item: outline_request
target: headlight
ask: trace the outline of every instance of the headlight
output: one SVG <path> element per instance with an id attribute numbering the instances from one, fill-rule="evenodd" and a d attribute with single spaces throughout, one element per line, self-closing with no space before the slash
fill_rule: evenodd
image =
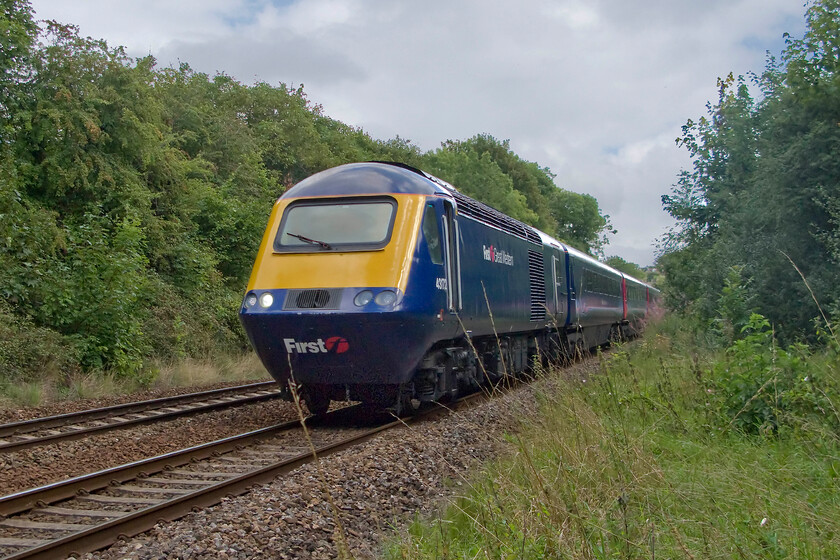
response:
<path id="1" fill-rule="evenodd" d="M 375 301 L 377 305 L 384 306 L 388 306 L 394 304 L 397 298 L 396 293 L 392 291 L 388 290 L 384 290 L 375 296 Z"/>
<path id="2" fill-rule="evenodd" d="M 273 295 L 267 292 L 262 294 L 259 298 L 259 302 L 260 306 L 264 308 L 268 308 L 272 306 L 273 302 Z"/>
<path id="3" fill-rule="evenodd" d="M 373 299 L 373 293 L 369 290 L 365 290 L 358 293 L 354 299 L 354 304 L 359 307 L 364 306 L 371 302 Z"/>
<path id="4" fill-rule="evenodd" d="M 249 294 L 246 298 L 245 303 L 246 307 L 250 307 L 248 308 L 254 307 L 257 303 L 257 296 L 254 294 Z"/>

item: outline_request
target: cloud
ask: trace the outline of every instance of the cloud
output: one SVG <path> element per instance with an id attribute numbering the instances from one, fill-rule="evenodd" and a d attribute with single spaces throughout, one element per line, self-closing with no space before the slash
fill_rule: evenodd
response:
<path id="1" fill-rule="evenodd" d="M 366 71 L 349 58 L 332 50 L 325 50 L 316 42 L 290 33 L 269 39 L 235 35 L 224 41 L 188 42 L 175 42 L 167 44 L 156 56 L 159 64 L 163 66 L 177 66 L 179 62 L 187 62 L 195 69 L 213 74 L 226 68 L 235 68 L 235 77 L 245 82 L 259 82 L 296 84 L 314 82 L 337 87 L 348 81 L 360 81 L 365 79 Z M 251 52 L 251 56 L 244 58 L 240 55 L 244 52 Z"/>
<path id="2" fill-rule="evenodd" d="M 377 138 L 408 137 L 425 149 L 435 149 L 441 141 L 488 133 L 509 143 L 520 156 L 553 170 L 558 186 L 594 195 L 619 231 L 606 251 L 645 265 L 653 261 L 653 241 L 672 223 L 659 204 L 689 160 L 673 143 L 685 121 L 703 114 L 706 101 L 714 101 L 716 77 L 763 70 L 766 50 L 779 54 L 785 30 L 799 36 L 804 28 L 802 2 L 791 0 L 584 0 L 520 0 L 516 2 L 428 0 L 420 4 L 387 0 L 199 0 L 132 2 L 125 0 L 33 0 L 38 17 L 79 24 L 83 34 L 104 38 L 112 45 L 125 45 L 131 55 L 154 54 L 163 65 L 183 62 L 210 74 L 220 71 L 246 82 L 305 84 L 307 95 L 332 117 L 363 128 Z"/>

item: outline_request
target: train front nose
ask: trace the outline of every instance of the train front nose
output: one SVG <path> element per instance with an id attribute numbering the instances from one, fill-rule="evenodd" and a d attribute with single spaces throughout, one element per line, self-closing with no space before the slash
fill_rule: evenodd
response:
<path id="1" fill-rule="evenodd" d="M 389 288 L 345 288 L 333 292 L 342 302 L 333 309 L 314 308 L 296 309 L 287 302 L 300 295 L 288 290 L 255 290 L 247 294 L 240 313 L 240 319 L 261 360 L 273 377 L 284 385 L 291 376 L 300 384 L 397 384 L 409 381 L 416 365 L 422 357 L 429 334 L 424 320 L 400 308 L 401 293 Z"/>

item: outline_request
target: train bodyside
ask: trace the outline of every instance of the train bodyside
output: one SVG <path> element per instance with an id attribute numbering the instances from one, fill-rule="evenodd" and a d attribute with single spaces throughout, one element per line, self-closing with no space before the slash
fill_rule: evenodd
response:
<path id="1" fill-rule="evenodd" d="M 649 293 L 650 287 L 644 283 L 626 274 L 622 274 L 625 294 L 625 313 L 622 331 L 622 338 L 629 338 L 638 335 L 643 329 L 645 319 L 647 318 L 649 306 Z"/>
<path id="2" fill-rule="evenodd" d="M 567 246 L 570 263 L 570 278 L 572 282 L 570 290 L 571 305 L 573 309 L 570 326 L 570 334 L 577 346 L 587 349 L 602 345 L 609 341 L 622 321 L 624 304 L 622 294 L 620 273 L 589 256 L 571 247 Z"/>
<path id="3" fill-rule="evenodd" d="M 621 286 L 621 274 L 560 242 L 458 192 L 454 187 L 422 172 L 396 164 L 370 163 L 345 165 L 311 176 L 285 193 L 274 205 L 239 315 L 254 348 L 271 375 L 285 388 L 293 378 L 312 411 L 324 410 L 332 399 L 362 400 L 399 408 L 454 395 L 485 380 L 526 369 L 537 353 L 569 353 L 572 346 L 591 347 L 605 343 L 625 316 L 623 296 L 615 293 L 614 284 Z"/>

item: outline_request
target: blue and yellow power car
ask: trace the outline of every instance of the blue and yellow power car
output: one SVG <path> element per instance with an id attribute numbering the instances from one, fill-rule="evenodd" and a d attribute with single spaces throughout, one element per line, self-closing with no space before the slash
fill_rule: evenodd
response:
<path id="1" fill-rule="evenodd" d="M 534 361 L 604 344 L 613 336 L 636 333 L 656 296 L 655 290 L 536 230 L 458 192 L 453 186 L 424 172 L 401 164 L 373 162 L 344 165 L 312 175 L 283 194 L 273 207 L 239 314 L 254 348 L 269 372 L 288 392 L 291 379 L 312 413 L 325 412 L 332 400 L 364 401 L 399 411 L 416 408 L 425 402 L 454 397 L 483 383 L 526 370 Z"/>

